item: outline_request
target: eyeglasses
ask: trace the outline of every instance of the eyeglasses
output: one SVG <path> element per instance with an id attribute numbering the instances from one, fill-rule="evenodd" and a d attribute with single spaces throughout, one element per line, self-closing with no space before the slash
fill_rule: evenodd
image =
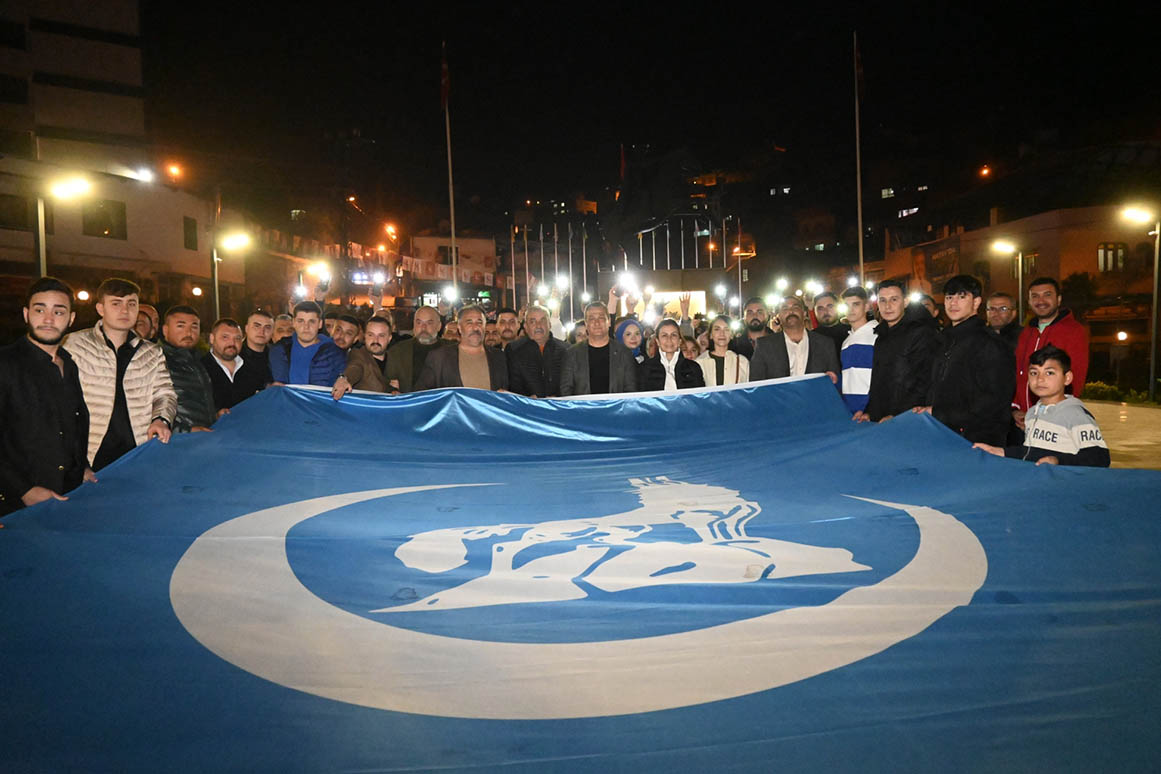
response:
<path id="1" fill-rule="evenodd" d="M 1013 307 L 1007 306 L 988 306 L 985 311 L 992 312 L 1003 312 L 1012 311 Z"/>

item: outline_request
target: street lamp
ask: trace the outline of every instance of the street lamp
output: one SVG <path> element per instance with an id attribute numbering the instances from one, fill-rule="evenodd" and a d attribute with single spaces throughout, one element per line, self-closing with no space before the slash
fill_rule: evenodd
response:
<path id="1" fill-rule="evenodd" d="M 998 240 L 992 243 L 991 248 L 994 252 L 1011 256 L 1015 253 L 1017 262 L 1017 271 L 1018 287 L 1017 291 L 1018 301 L 1018 320 L 1022 325 L 1024 321 L 1023 260 L 1022 250 L 1012 243 L 1005 240 Z"/>
<path id="2" fill-rule="evenodd" d="M 211 263 L 213 288 L 213 300 L 215 320 L 221 318 L 218 263 L 222 260 L 218 255 L 219 246 L 222 250 L 229 252 L 236 252 L 248 248 L 251 243 L 251 237 L 246 232 L 231 232 L 218 237 L 212 249 L 212 259 Z"/>
<path id="3" fill-rule="evenodd" d="M 1158 310 L 1158 272 L 1161 261 L 1161 218 L 1154 213 L 1139 207 L 1128 207 L 1122 211 L 1122 216 L 1126 219 L 1139 224 L 1146 224 L 1153 223 L 1154 229 L 1148 234 L 1154 237 L 1154 255 L 1152 301 L 1150 320 L 1150 362 L 1148 396 L 1150 402 L 1155 401 L 1156 395 L 1157 324 Z"/>
<path id="4" fill-rule="evenodd" d="M 92 186 L 88 180 L 79 176 L 74 176 L 51 182 L 48 187 L 49 194 L 56 200 L 63 201 L 84 197 L 91 192 Z M 36 199 L 36 229 L 34 236 L 39 271 L 41 277 L 47 276 L 46 225 L 45 200 L 43 193 L 38 193 Z"/>

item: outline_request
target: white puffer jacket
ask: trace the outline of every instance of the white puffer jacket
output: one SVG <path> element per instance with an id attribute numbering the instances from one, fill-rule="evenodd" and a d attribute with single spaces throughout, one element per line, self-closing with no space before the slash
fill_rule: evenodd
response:
<path id="1" fill-rule="evenodd" d="M 88 460 L 92 462 L 109 427 L 115 397 L 117 365 L 115 353 L 106 342 L 101 321 L 95 327 L 70 334 L 63 345 L 77 365 L 85 402 L 90 413 L 90 427 L 88 443 Z M 139 339 L 136 351 L 127 368 L 124 378 L 124 390 L 132 428 L 138 446 L 146 441 L 148 428 L 154 418 L 161 417 L 172 425 L 176 414 L 177 400 L 161 346 Z"/>

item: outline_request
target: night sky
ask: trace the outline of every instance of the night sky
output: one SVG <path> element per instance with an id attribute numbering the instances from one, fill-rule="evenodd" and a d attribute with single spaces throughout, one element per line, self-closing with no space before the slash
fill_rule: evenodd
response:
<path id="1" fill-rule="evenodd" d="M 795 154 L 799 168 L 832 175 L 853 165 L 851 31 L 858 28 L 865 76 L 864 149 L 868 164 L 910 153 L 936 153 L 970 165 L 1013 154 L 1017 144 L 1050 137 L 1063 144 L 1161 137 L 1161 58 L 1156 13 L 1132 9 L 1115 14 L 1099 3 L 1078 14 L 1061 5 L 940 7 L 771 3 L 762 8 L 708 4 L 667 8 L 617 5 L 377 3 L 358 8 L 350 4 L 145 3 L 142 12 L 149 134 L 158 143 L 304 163 L 334 161 L 332 136 L 356 128 L 375 145 L 360 152 L 359 183 L 377 182 L 399 195 L 437 203 L 446 193 L 443 119 L 439 99 L 440 42 L 448 42 L 453 143 L 458 193 L 510 203 L 516 199 L 562 197 L 575 190 L 594 191 L 617 181 L 619 144 L 647 143 L 661 150 L 687 146 L 705 166 L 730 166 L 747 150 L 774 142 Z"/>

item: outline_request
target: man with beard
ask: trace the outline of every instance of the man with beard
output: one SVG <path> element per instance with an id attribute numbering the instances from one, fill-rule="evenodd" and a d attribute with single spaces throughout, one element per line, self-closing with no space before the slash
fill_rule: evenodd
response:
<path id="1" fill-rule="evenodd" d="M 415 379 L 422 371 L 428 355 L 441 346 L 455 346 L 450 342 L 442 342 L 439 337 L 441 326 L 441 318 L 435 308 L 425 306 L 416 311 L 413 320 L 413 335 L 392 348 L 387 367 L 387 381 L 391 392 L 408 393 L 413 391 Z"/>
<path id="2" fill-rule="evenodd" d="M 189 306 L 177 305 L 166 310 L 162 329 L 163 337 L 162 346 L 166 362 L 178 399 L 177 415 L 173 427 L 175 432 L 196 432 L 209 430 L 216 417 L 213 395 L 213 387 L 208 373 L 202 365 L 196 351 L 200 338 L 200 320 L 195 310 Z"/>
<path id="3" fill-rule="evenodd" d="M 1021 331 L 1016 350 L 1016 388 L 1012 404 L 1013 418 L 1017 427 L 1023 431 L 1025 414 L 1036 401 L 1028 386 L 1028 373 L 1029 359 L 1033 353 L 1050 344 L 1067 352 L 1071 360 L 1072 380 L 1066 391 L 1080 398 L 1086 380 L 1089 357 L 1089 341 L 1087 332 L 1067 308 L 1060 306 L 1063 300 L 1057 280 L 1049 277 L 1040 277 L 1032 280 L 1028 290 L 1029 306 L 1037 317 Z"/>
<path id="4" fill-rule="evenodd" d="M 71 334 L 62 345 L 74 359 L 90 417 L 87 455 L 95 472 L 100 470 L 140 444 L 156 438 L 165 444 L 169 441 L 176 412 L 177 400 L 161 347 L 140 338 L 133 330 L 138 314 L 140 288 L 130 280 L 111 278 L 102 282 L 95 294 L 95 306 L 100 319 L 94 327 Z"/>
<path id="5" fill-rule="evenodd" d="M 226 412 L 240 402 L 262 390 L 266 384 L 262 361 L 255 362 L 243 355 L 242 329 L 234 319 L 222 318 L 214 322 L 209 339 L 210 351 L 200 360 L 212 383 L 213 403 L 220 412 Z"/>
<path id="6" fill-rule="evenodd" d="M 815 373 L 826 373 L 833 383 L 837 383 L 840 368 L 837 354 L 830 340 L 817 332 L 805 329 L 806 313 L 804 302 L 795 295 L 784 299 L 779 308 L 782 330 L 762 338 L 757 345 L 750 366 L 750 380 L 754 381 Z"/>
<path id="7" fill-rule="evenodd" d="M 991 294 L 987 299 L 985 308 L 988 326 L 994 332 L 1007 344 L 1010 350 L 1015 351 L 1023 327 L 1017 318 L 1018 312 L 1015 301 L 1009 294 L 997 291 Z"/>
<path id="8" fill-rule="evenodd" d="M 879 314 L 882 322 L 876 329 L 876 339 L 873 352 L 871 381 L 866 408 L 854 414 L 854 421 L 885 421 L 898 414 L 926 404 L 932 369 L 932 360 L 938 344 L 939 325 L 927 310 L 918 303 L 907 305 L 902 283 L 896 280 L 884 280 L 878 287 L 877 294 Z"/>
<path id="9" fill-rule="evenodd" d="M 837 356 L 841 357 L 841 351 L 843 343 L 851 330 L 851 325 L 839 321 L 838 302 L 835 294 L 827 290 L 814 298 L 814 309 L 816 324 L 815 331 L 833 341 Z"/>
<path id="10" fill-rule="evenodd" d="M 336 400 L 355 389 L 386 393 L 388 389 L 387 371 L 388 363 L 388 344 L 391 338 L 391 324 L 386 318 L 372 317 L 365 325 L 364 346 L 350 351 L 345 371 L 336 381 L 332 391 L 332 397 Z"/>
<path id="11" fill-rule="evenodd" d="M 485 346 L 499 349 L 503 348 L 499 333 L 498 324 L 493 321 L 487 321 L 485 328 Z"/>
<path id="12" fill-rule="evenodd" d="M 27 294 L 23 312 L 27 335 L 0 350 L 0 516 L 50 499 L 66 500 L 65 494 L 86 481 L 96 481 L 87 459 L 89 420 L 76 365 L 70 355 L 60 345 L 64 335 L 76 316 L 71 308 L 72 290 L 57 278 L 43 277 L 33 282 Z"/>
<path id="13" fill-rule="evenodd" d="M 242 347 L 238 354 L 251 369 L 251 373 L 257 371 L 261 379 L 261 389 L 268 385 L 272 380 L 270 373 L 268 345 L 271 341 L 274 319 L 268 312 L 259 309 L 252 312 L 247 319 L 244 331 L 244 339 Z"/>
<path id="14" fill-rule="evenodd" d="M 505 349 L 517 339 L 520 325 L 517 313 L 515 309 L 508 307 L 503 307 L 498 310 L 497 315 L 497 326 L 499 334 L 501 348 Z"/>
<path id="15" fill-rule="evenodd" d="M 349 354 L 359 341 L 362 329 L 359 319 L 353 315 L 347 314 L 341 314 L 336 319 L 333 329 L 333 343 L 346 354 Z"/>
<path id="16" fill-rule="evenodd" d="M 752 361 L 757 344 L 760 339 L 770 334 L 768 327 L 769 313 L 765 303 L 761 298 L 754 297 L 747 300 L 743 309 L 744 331 L 730 342 L 729 348 L 738 354 Z"/>
<path id="17" fill-rule="evenodd" d="M 944 288 L 944 307 L 950 325 L 941 332 L 939 346 L 933 359 L 933 370 L 926 404 L 913 410 L 920 413 L 930 413 L 939 421 L 971 442 L 1002 446 L 1005 442 L 1010 421 L 1009 398 L 1014 388 L 1014 359 L 1006 344 L 990 331 L 978 312 L 981 303 L 982 284 L 971 275 L 957 275 L 948 280 Z"/>
<path id="18" fill-rule="evenodd" d="M 510 391 L 532 397 L 554 397 L 560 394 L 561 365 L 567 348 L 561 341 L 553 337 L 550 329 L 549 312 L 544 306 L 534 305 L 528 309 L 525 319 L 525 330 L 527 337 L 520 339 L 506 349 Z"/>
<path id="19" fill-rule="evenodd" d="M 460 338 L 457 344 L 435 350 L 427 356 L 422 370 L 415 383 L 416 391 L 441 388 L 464 387 L 506 392 L 508 385 L 507 362 L 504 353 L 484 346 L 485 313 L 479 305 L 467 305 L 460 310 L 458 318 Z"/>

